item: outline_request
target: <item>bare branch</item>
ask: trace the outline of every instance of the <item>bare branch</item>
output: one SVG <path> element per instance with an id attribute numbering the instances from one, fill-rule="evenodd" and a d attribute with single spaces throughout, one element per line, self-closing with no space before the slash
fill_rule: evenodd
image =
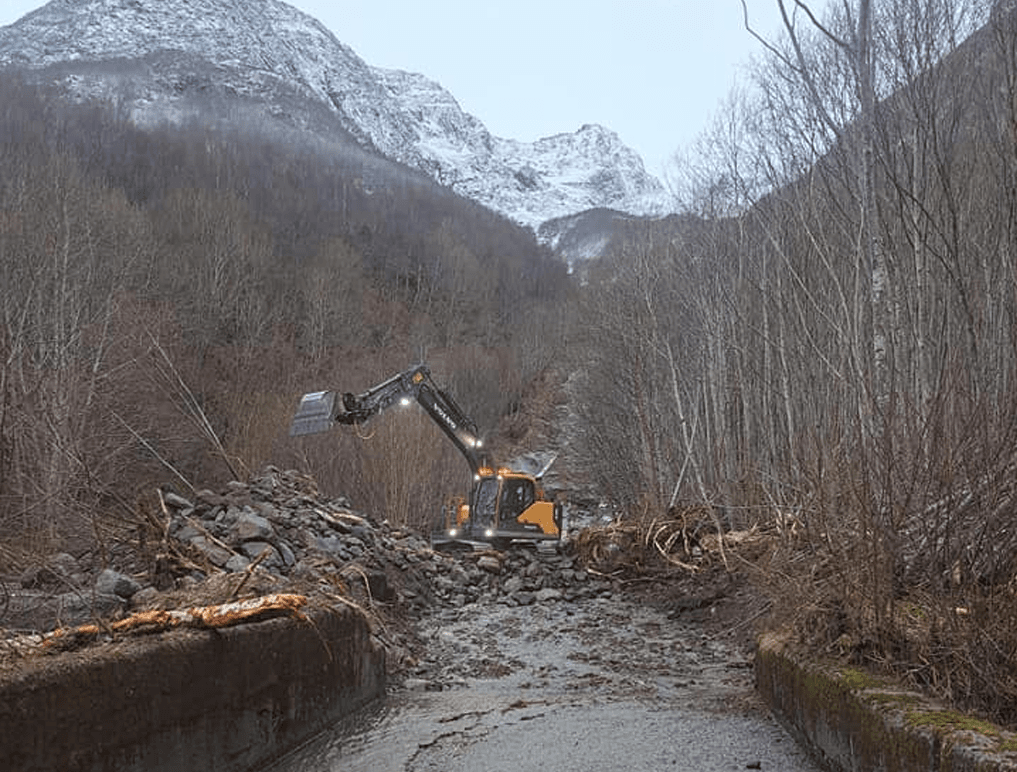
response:
<path id="1" fill-rule="evenodd" d="M 747 32 L 755 38 L 771 53 L 787 66 L 797 71 L 793 62 L 789 59 L 778 49 L 752 27 L 749 17 L 746 0 L 741 0 L 743 10 L 744 26 Z"/>
<path id="2" fill-rule="evenodd" d="M 800 39 L 788 14 L 783 0 L 778 0 L 783 22 L 795 53 L 798 64 L 796 71 L 800 73 L 807 88 L 814 108 L 827 128 L 839 139 L 841 135 L 841 129 L 832 118 L 824 105 L 814 78 L 806 61 Z"/>
<path id="3" fill-rule="evenodd" d="M 804 11 L 814 26 L 828 38 L 832 42 L 846 51 L 851 51 L 849 44 L 840 39 L 824 26 L 818 19 L 810 8 L 801 0 L 795 0 L 796 6 Z M 786 14 L 784 11 L 783 0 L 778 0 L 779 3 L 786 22 Z"/>

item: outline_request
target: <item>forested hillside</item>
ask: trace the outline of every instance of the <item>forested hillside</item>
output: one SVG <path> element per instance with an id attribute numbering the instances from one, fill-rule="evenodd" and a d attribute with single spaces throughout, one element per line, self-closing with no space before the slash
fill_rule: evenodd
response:
<path id="1" fill-rule="evenodd" d="M 1017 721 L 1013 587 L 1017 570 L 1017 398 L 1017 24 L 1012 13 L 961 0 L 881 2 L 839 3 L 830 17 L 812 18 L 788 2 L 788 31 L 754 67 L 752 83 L 732 96 L 676 176 L 687 215 L 636 229 L 592 273 L 584 300 L 592 309 L 587 437 L 580 449 L 617 499 L 651 514 L 701 498 L 720 505 L 718 519 L 746 527 L 772 519 L 788 539 L 767 576 L 784 615 L 811 644 L 901 673 L 960 704 Z"/>
<path id="2" fill-rule="evenodd" d="M 138 519 L 137 500 L 168 484 L 184 491 L 245 475 L 269 461 L 311 469 L 325 489 L 342 490 L 367 511 L 398 521 L 428 522 L 448 494 L 463 487 L 466 467 L 426 418 L 402 417 L 396 430 L 382 423 L 373 441 L 351 449 L 338 432 L 319 442 L 296 443 L 287 438 L 288 423 L 301 392 L 322 388 L 356 391 L 424 359 L 482 425 L 493 428 L 532 376 L 554 361 L 570 292 L 565 266 L 536 244 L 531 233 L 405 169 L 349 145 L 330 147 L 273 143 L 256 132 L 226 136 L 197 128 L 140 132 L 108 105 L 71 105 L 5 77 L 0 90 L 0 499 L 4 559 L 114 538 Z"/>

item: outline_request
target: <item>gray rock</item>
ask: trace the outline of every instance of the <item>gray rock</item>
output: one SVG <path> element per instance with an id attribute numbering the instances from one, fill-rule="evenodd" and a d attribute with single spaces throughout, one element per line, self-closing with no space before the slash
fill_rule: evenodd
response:
<path id="1" fill-rule="evenodd" d="M 248 541 L 241 545 L 240 549 L 242 553 L 252 560 L 256 559 L 261 553 L 267 549 L 269 553 L 263 560 L 262 565 L 281 564 L 281 560 L 278 552 L 275 547 L 267 542 L 259 541 Z"/>
<path id="2" fill-rule="evenodd" d="M 545 588 L 538 591 L 535 595 L 535 600 L 540 603 L 562 600 L 562 591 L 554 588 Z"/>
<path id="3" fill-rule="evenodd" d="M 484 555 L 479 558 L 476 565 L 481 569 L 492 574 L 499 574 L 502 569 L 502 564 L 496 557 L 489 555 Z"/>
<path id="4" fill-rule="evenodd" d="M 191 541 L 194 537 L 202 535 L 201 531 L 189 524 L 182 526 L 174 535 L 179 541 Z"/>
<path id="5" fill-rule="evenodd" d="M 504 581 L 503 588 L 504 592 L 508 594 L 512 594 L 522 589 L 523 585 L 523 580 L 518 576 L 513 576 Z"/>
<path id="6" fill-rule="evenodd" d="M 271 523 L 265 518 L 255 513 L 252 509 L 244 507 L 233 528 L 236 539 L 243 542 L 250 541 L 263 541 L 274 537 L 274 529 Z"/>
<path id="7" fill-rule="evenodd" d="M 79 593 L 68 593 L 60 597 L 69 608 L 82 608 L 84 613 L 80 619 L 81 623 L 87 621 L 95 616 L 107 616 L 125 607 L 125 600 L 121 597 L 114 594 L 97 593 L 83 598 Z"/>
<path id="8" fill-rule="evenodd" d="M 80 565 L 76 558 L 68 553 L 55 553 L 47 558 L 43 565 L 36 565 L 27 569 L 20 575 L 18 580 L 21 587 L 27 589 L 34 589 L 45 586 L 61 586 L 65 589 L 70 585 L 80 586 L 77 580 L 83 574 Z"/>
<path id="9" fill-rule="evenodd" d="M 47 605 L 53 609 L 54 625 L 74 626 L 93 621 L 97 617 L 105 617 L 124 607 L 124 600 L 118 596 L 111 594 L 100 594 L 64 593 L 51 599 Z"/>
<path id="10" fill-rule="evenodd" d="M 172 492 L 164 492 L 162 495 L 163 501 L 169 506 L 179 510 L 194 509 L 194 504 L 186 499 Z"/>
<path id="11" fill-rule="evenodd" d="M 382 571 L 369 571 L 366 573 L 368 584 L 368 588 L 372 598 L 381 601 L 387 601 L 391 599 L 394 594 L 389 585 L 386 574 Z"/>
<path id="12" fill-rule="evenodd" d="M 281 556 L 283 563 L 288 567 L 293 567 L 296 563 L 296 557 L 294 552 L 290 546 L 284 541 L 280 539 L 275 542 L 275 546 Z"/>
<path id="13" fill-rule="evenodd" d="M 223 567 L 233 554 L 229 551 L 210 541 L 205 537 L 200 535 L 190 539 L 189 543 L 206 557 L 210 562 L 219 567 Z"/>
<path id="14" fill-rule="evenodd" d="M 62 552 L 50 556 L 46 562 L 46 568 L 63 577 L 68 578 L 75 574 L 81 573 L 81 567 L 77 559 L 68 553 Z"/>
<path id="15" fill-rule="evenodd" d="M 140 609 L 145 608 L 153 601 L 158 598 L 159 594 L 158 590 L 154 587 L 149 586 L 142 589 L 137 592 L 131 597 L 130 602 L 131 607 L 135 609 Z"/>
<path id="16" fill-rule="evenodd" d="M 312 547 L 323 552 L 332 554 L 337 553 L 343 548 L 343 543 L 336 537 L 330 535 L 325 537 L 314 537 Z"/>
<path id="17" fill-rule="evenodd" d="M 225 497 L 206 489 L 197 491 L 196 498 L 201 502 L 211 507 L 219 507 L 224 505 L 226 500 Z"/>
<path id="18" fill-rule="evenodd" d="M 350 532 L 352 536 L 351 541 L 355 541 L 359 544 L 363 545 L 364 541 L 372 541 L 372 535 L 369 530 L 365 527 L 357 525 L 353 527 Z"/>
<path id="19" fill-rule="evenodd" d="M 251 561 L 243 555 L 236 554 L 230 557 L 226 562 L 224 567 L 227 571 L 234 572 L 240 572 L 245 570 L 249 566 Z"/>
<path id="20" fill-rule="evenodd" d="M 256 501 L 251 506 L 258 516 L 268 519 L 270 519 L 288 514 L 271 503 L 266 501 Z"/>
<path id="21" fill-rule="evenodd" d="M 111 568 L 107 568 L 100 573 L 96 580 L 96 592 L 101 595 L 112 594 L 124 599 L 129 599 L 142 588 L 140 584 L 132 578 Z"/>
<path id="22" fill-rule="evenodd" d="M 91 577 L 87 572 L 81 571 L 83 572 L 71 574 L 70 581 L 73 586 L 82 588 L 87 586 L 89 584 Z"/>

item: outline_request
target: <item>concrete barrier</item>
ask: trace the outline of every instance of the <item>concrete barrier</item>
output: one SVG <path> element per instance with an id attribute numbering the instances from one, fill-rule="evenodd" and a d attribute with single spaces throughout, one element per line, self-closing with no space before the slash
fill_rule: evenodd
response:
<path id="1" fill-rule="evenodd" d="M 755 663 L 757 688 L 776 716 L 801 743 L 808 747 L 822 766 L 835 772 L 1012 772 L 1017 770 L 1017 735 L 988 722 L 949 710 L 921 694 L 903 689 L 891 680 L 860 670 L 795 655 L 786 638 L 772 633 L 759 638 Z"/>
<path id="2" fill-rule="evenodd" d="M 183 770 L 247 771 L 279 756 L 382 694 L 385 683 L 384 651 L 372 641 L 365 618 L 354 610 L 342 607 L 333 611 L 314 611 L 307 621 L 284 618 L 212 630 L 178 630 L 158 636 L 132 638 L 114 645 L 94 645 L 77 652 L 28 658 L 16 671 L 0 673 L 0 769 L 27 772 L 179 772 Z"/>

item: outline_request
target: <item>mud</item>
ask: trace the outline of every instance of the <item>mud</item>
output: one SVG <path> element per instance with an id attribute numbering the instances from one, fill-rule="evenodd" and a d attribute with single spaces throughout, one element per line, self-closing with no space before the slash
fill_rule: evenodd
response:
<path id="1" fill-rule="evenodd" d="M 427 654 L 377 709 L 322 735 L 271 768 L 271 772 L 423 770 L 585 770 L 659 769 L 696 771 L 758 769 L 804 772 L 819 769 L 769 715 L 753 691 L 752 656 L 738 630 L 715 623 L 721 601 L 688 612 L 665 597 L 614 590 L 592 598 L 517 606 L 501 601 L 475 603 L 460 609 L 441 609 L 417 623 Z"/>

